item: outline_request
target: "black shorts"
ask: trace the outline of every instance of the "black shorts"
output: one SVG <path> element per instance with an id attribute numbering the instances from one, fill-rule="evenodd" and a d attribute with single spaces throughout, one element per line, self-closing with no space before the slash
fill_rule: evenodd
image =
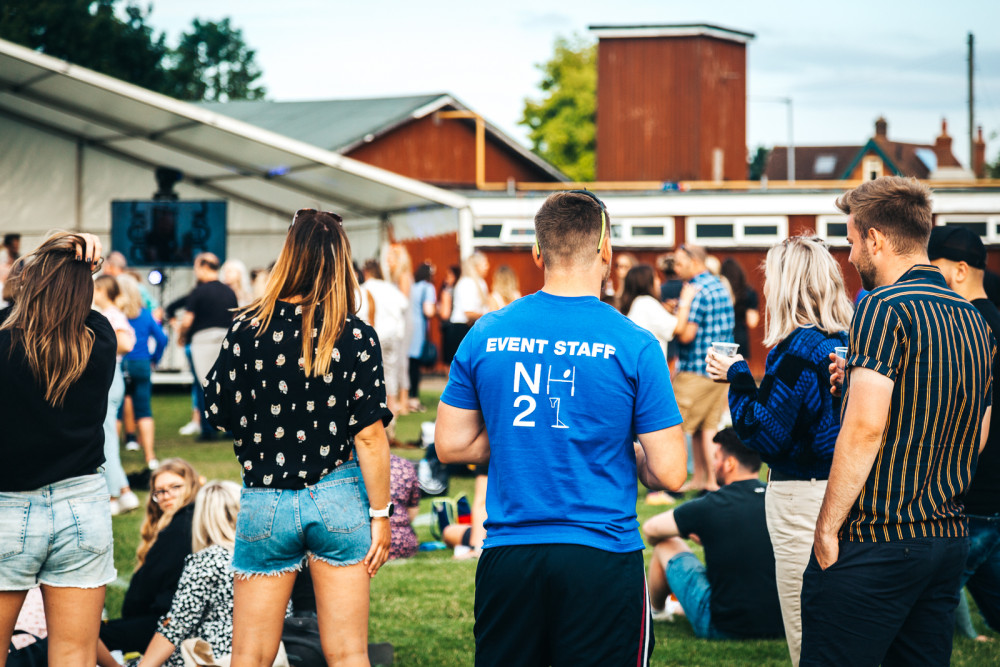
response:
<path id="1" fill-rule="evenodd" d="M 653 650 L 652 622 L 641 551 L 626 553 L 613 553 L 590 547 L 566 544 L 493 547 L 485 549 L 479 560 L 476 577 L 475 616 L 476 666 L 483 667 L 516 665 L 520 667 L 586 665 L 646 667 Z"/>

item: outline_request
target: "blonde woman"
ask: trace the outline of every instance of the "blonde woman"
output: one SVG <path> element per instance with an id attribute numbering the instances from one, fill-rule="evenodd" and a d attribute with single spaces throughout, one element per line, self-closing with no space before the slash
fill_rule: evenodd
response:
<path id="1" fill-rule="evenodd" d="M 184 667 L 184 662 L 179 647 L 186 638 L 204 639 L 211 647 L 215 657 L 231 654 L 233 630 L 233 575 L 229 570 L 236 538 L 236 522 L 240 507 L 240 486 L 230 481 L 210 481 L 198 491 L 194 504 L 194 513 L 190 545 L 191 553 L 187 558 L 169 610 L 159 621 L 156 633 L 145 650 L 139 665 L 143 667 Z"/>
<path id="2" fill-rule="evenodd" d="M 730 381 L 729 402 L 735 430 L 746 445 L 759 453 L 770 469 L 765 505 L 767 522 L 776 561 L 776 577 L 784 625 L 793 664 L 798 666 L 801 641 L 800 596 L 803 576 L 813 544 L 814 530 L 828 479 L 839 428 L 841 400 L 829 392 L 829 356 L 837 346 L 847 346 L 847 331 L 854 310 L 845 290 L 841 268 L 820 238 L 791 237 L 768 251 L 765 263 L 765 346 L 773 347 L 766 358 L 765 375 L 759 389 L 743 356 L 722 357 L 710 351 L 707 360 L 708 373 L 713 379 Z"/>
<path id="3" fill-rule="evenodd" d="M 522 296 L 519 290 L 519 283 L 517 275 L 510 266 L 505 264 L 498 267 L 494 273 L 493 278 L 493 290 L 491 294 L 492 305 L 494 309 L 501 309 Z"/>
<path id="4" fill-rule="evenodd" d="M 159 362 L 169 340 L 162 328 L 154 319 L 149 309 L 145 307 L 138 282 L 127 273 L 117 277 L 120 294 L 115 303 L 128 320 L 135 334 L 136 344 L 124 357 L 121 364 L 125 387 L 125 403 L 121 412 L 126 434 L 126 443 L 137 442 L 143 451 L 147 467 L 152 470 L 158 466 L 154 448 L 154 423 L 151 405 L 152 385 L 152 369 Z M 154 340 L 154 351 L 149 350 L 149 340 Z M 131 413 L 127 408 L 130 403 Z"/>
<path id="5" fill-rule="evenodd" d="M 242 467 L 244 487 L 232 566 L 236 574 L 232 667 L 271 665 L 278 651 L 285 612 L 297 571 L 308 556 L 316 597 L 319 628 L 326 657 L 331 664 L 364 664 L 366 660 L 370 580 L 388 558 L 390 542 L 389 448 L 384 428 L 389 422 L 381 346 L 374 329 L 357 318 L 356 295 L 360 292 L 351 263 L 350 246 L 338 215 L 304 208 L 296 213 L 264 295 L 239 316 L 227 334 L 205 389 L 207 421 L 233 432 L 235 451 Z"/>
<path id="6" fill-rule="evenodd" d="M 238 259 L 229 259 L 220 266 L 220 277 L 222 282 L 231 288 L 236 295 L 238 306 L 242 308 L 249 304 L 253 299 L 253 291 L 250 274 L 244 262 Z"/>
<path id="7" fill-rule="evenodd" d="M 98 649 L 98 664 L 102 667 L 116 667 L 117 663 L 110 655 L 109 650 L 119 650 L 126 653 L 143 651 L 154 636 L 159 618 L 168 611 L 177 588 L 186 557 L 190 555 L 195 496 L 201 487 L 201 480 L 189 462 L 179 458 L 171 458 L 163 461 L 150 477 L 150 493 L 140 531 L 140 543 L 137 549 L 137 566 L 129 583 L 122 606 L 122 617 L 102 624 L 100 631 L 101 642 Z"/>
<path id="8" fill-rule="evenodd" d="M 5 432 L 0 444 L 4 464 L 0 469 L 0 517 L 5 555 L 0 568 L 0 645 L 7 646 L 27 591 L 40 584 L 47 615 L 49 664 L 70 667 L 94 667 L 98 635 L 106 585 L 116 579 L 108 488 L 97 469 L 104 463 L 104 422 L 108 394 L 114 377 L 117 343 L 115 332 L 105 317 L 91 309 L 94 287 L 92 273 L 100 264 L 101 244 L 94 235 L 57 233 L 17 261 L 22 268 L 12 311 L 0 327 L 0 421 Z"/>

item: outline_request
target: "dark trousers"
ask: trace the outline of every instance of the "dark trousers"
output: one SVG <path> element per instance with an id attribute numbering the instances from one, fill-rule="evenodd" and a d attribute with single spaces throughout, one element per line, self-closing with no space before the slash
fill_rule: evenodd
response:
<path id="1" fill-rule="evenodd" d="M 849 665 L 853 667 L 876 666 L 948 665 L 950 661 L 955 609 L 958 602 L 959 584 L 969 549 L 968 538 L 917 538 L 884 543 L 841 542 L 838 561 L 825 570 L 821 570 L 813 554 L 804 573 L 801 598 L 803 633 L 800 665 Z"/>
<path id="2" fill-rule="evenodd" d="M 966 584 L 987 624 L 994 630 L 1000 632 L 1000 515 L 986 516 L 968 515 L 970 548 L 963 575 L 963 580 Z"/>
<path id="3" fill-rule="evenodd" d="M 567 544 L 493 547 L 485 549 L 479 560 L 476 576 L 475 616 L 476 667 L 610 666 L 646 667 L 653 649 L 652 621 L 641 552 L 612 553 L 590 547 Z"/>
<path id="4" fill-rule="evenodd" d="M 419 399 L 419 387 L 422 377 L 422 372 L 420 360 L 416 358 L 410 357 L 408 360 L 409 364 L 408 368 L 410 385 L 408 394 L 410 398 Z"/>
<path id="5" fill-rule="evenodd" d="M 100 624 L 100 638 L 110 651 L 120 650 L 124 653 L 145 652 L 157 629 L 159 616 L 153 615 L 116 619 Z"/>

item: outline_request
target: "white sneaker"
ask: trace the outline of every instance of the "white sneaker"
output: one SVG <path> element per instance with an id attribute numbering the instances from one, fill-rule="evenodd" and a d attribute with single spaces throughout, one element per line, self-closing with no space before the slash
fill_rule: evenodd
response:
<path id="1" fill-rule="evenodd" d="M 187 436 L 196 435 L 201 432 L 201 427 L 199 423 L 193 421 L 189 422 L 179 429 L 179 434 Z"/>
<path id="2" fill-rule="evenodd" d="M 160 463 L 157 458 L 152 458 L 154 459 L 149 460 L 146 465 L 149 470 L 152 471 L 156 470 L 159 467 Z"/>
<path id="3" fill-rule="evenodd" d="M 126 451 L 138 451 L 142 448 L 137 441 L 133 440 L 129 440 L 125 446 Z"/>
<path id="4" fill-rule="evenodd" d="M 123 513 L 131 512 L 139 507 L 140 501 L 134 492 L 128 491 L 129 492 L 122 493 L 118 499 L 118 503 L 120 512 Z"/>
<path id="5" fill-rule="evenodd" d="M 110 501 L 110 512 L 112 516 L 117 516 L 121 514 L 121 510 L 119 502 L 117 499 L 112 498 Z"/>

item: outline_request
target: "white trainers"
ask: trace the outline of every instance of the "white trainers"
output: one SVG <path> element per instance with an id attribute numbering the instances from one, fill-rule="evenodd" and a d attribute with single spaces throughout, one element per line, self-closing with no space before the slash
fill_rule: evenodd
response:
<path id="1" fill-rule="evenodd" d="M 201 427 L 199 423 L 193 421 L 192 420 L 179 429 L 179 434 L 187 436 L 196 435 L 201 432 Z"/>
<path id="2" fill-rule="evenodd" d="M 138 451 L 142 448 L 137 441 L 133 440 L 129 440 L 125 446 L 126 451 Z"/>
<path id="3" fill-rule="evenodd" d="M 119 502 L 117 499 L 112 498 L 110 501 L 110 510 L 111 516 L 117 516 L 121 514 L 121 510 Z"/>
<path id="4" fill-rule="evenodd" d="M 651 608 L 652 617 L 654 621 L 660 621 L 673 622 L 673 614 L 665 608 L 660 610 L 653 608 Z"/>
<path id="5" fill-rule="evenodd" d="M 120 495 L 118 499 L 118 504 L 120 513 L 126 513 L 134 510 L 138 508 L 140 504 L 140 501 L 134 492 L 128 491 Z"/>
<path id="6" fill-rule="evenodd" d="M 153 471 L 159 467 L 160 463 L 155 457 L 147 462 L 146 466 L 147 466 L 148 470 Z"/>

